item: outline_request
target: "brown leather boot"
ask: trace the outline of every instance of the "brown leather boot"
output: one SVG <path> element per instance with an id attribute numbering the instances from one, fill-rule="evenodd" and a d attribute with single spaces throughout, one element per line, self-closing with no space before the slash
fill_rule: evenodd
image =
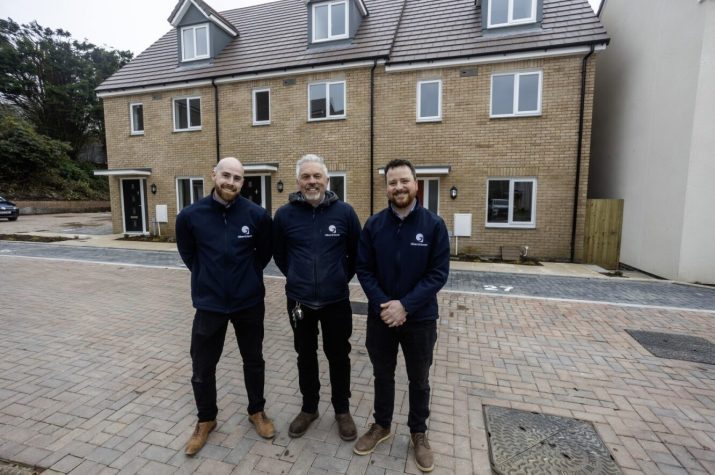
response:
<path id="1" fill-rule="evenodd" d="M 340 414 L 336 414 L 335 418 L 337 422 L 339 435 L 342 440 L 349 441 L 354 440 L 357 436 L 357 432 L 355 424 L 352 417 L 349 413 L 342 413 Z"/>
<path id="2" fill-rule="evenodd" d="M 366 433 L 358 439 L 354 447 L 354 453 L 361 455 L 366 455 L 373 452 L 378 444 L 389 438 L 391 434 L 389 427 L 384 427 L 376 423 L 373 423 Z"/>
<path id="3" fill-rule="evenodd" d="M 318 412 L 313 413 L 309 413 L 302 411 L 294 418 L 289 427 L 289 436 L 293 438 L 300 437 L 306 433 L 309 427 L 313 421 L 317 419 L 319 415 Z"/>
<path id="4" fill-rule="evenodd" d="M 199 452 L 204 445 L 205 445 L 210 432 L 211 432 L 216 428 L 217 424 L 215 420 L 204 422 L 197 422 L 195 429 L 186 446 L 185 453 L 188 456 L 192 456 Z"/>
<path id="5" fill-rule="evenodd" d="M 249 420 L 254 426 L 256 431 L 261 437 L 269 439 L 275 437 L 275 431 L 273 423 L 262 410 L 256 413 L 249 416 Z"/>
<path id="6" fill-rule="evenodd" d="M 411 444 L 414 449 L 416 465 L 422 472 L 431 472 L 434 468 L 434 458 L 427 437 L 425 433 L 411 433 Z"/>

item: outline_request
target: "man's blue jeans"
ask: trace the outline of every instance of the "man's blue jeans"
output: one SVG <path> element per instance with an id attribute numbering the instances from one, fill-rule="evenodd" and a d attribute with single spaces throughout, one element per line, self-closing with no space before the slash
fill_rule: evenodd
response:
<path id="1" fill-rule="evenodd" d="M 262 354 L 262 345 L 264 334 L 264 302 L 254 307 L 230 314 L 217 313 L 197 310 L 193 322 L 191 344 L 191 351 L 193 374 L 191 380 L 197 406 L 199 422 L 214 420 L 218 412 L 216 389 L 216 368 L 222 353 L 228 322 L 232 323 L 243 362 L 244 381 L 248 398 L 248 413 L 253 414 L 264 410 L 264 390 L 265 364 Z"/>
<path id="2" fill-rule="evenodd" d="M 395 388 L 394 377 L 397 359 L 398 345 L 402 347 L 409 383 L 409 407 L 408 424 L 411 433 L 426 432 L 427 428 L 426 421 L 429 416 L 429 400 L 430 396 L 429 373 L 433 358 L 433 351 L 437 336 L 435 320 L 409 322 L 409 318 L 401 327 L 389 328 L 378 316 L 370 315 L 367 322 L 366 346 L 373 368 L 375 392 L 374 411 L 375 422 L 384 427 L 390 427 L 394 410 Z"/>

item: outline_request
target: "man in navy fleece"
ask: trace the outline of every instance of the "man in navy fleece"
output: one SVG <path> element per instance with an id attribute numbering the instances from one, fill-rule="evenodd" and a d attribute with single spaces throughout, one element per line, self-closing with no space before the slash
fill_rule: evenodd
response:
<path id="1" fill-rule="evenodd" d="M 433 455 L 426 435 L 430 393 L 429 376 L 437 334 L 436 329 L 438 310 L 436 295 L 448 279 L 450 250 L 447 228 L 441 218 L 420 205 L 417 196 L 418 187 L 414 166 L 408 160 L 393 160 L 384 167 L 389 207 L 369 218 L 361 234 L 356 271 L 369 302 L 366 338 L 366 345 L 373 368 L 375 393 L 374 404 L 374 423 L 355 444 L 354 452 L 360 455 L 370 454 L 379 443 L 390 437 L 395 395 L 394 377 L 398 347 L 402 347 L 409 383 L 409 408 L 408 423 L 417 466 L 423 471 L 430 471 L 434 468 Z"/>
<path id="2" fill-rule="evenodd" d="M 243 361 L 244 380 L 248 397 L 248 409 L 249 419 L 259 435 L 271 439 L 275 434 L 273 423 L 264 412 L 264 389 L 265 365 L 262 354 L 265 288 L 263 282 L 263 270 L 270 260 L 272 253 L 272 222 L 266 210 L 239 195 L 244 177 L 244 168 L 236 158 L 228 157 L 219 161 L 211 174 L 215 185 L 210 195 L 183 209 L 177 218 L 176 227 L 177 246 L 182 259 L 191 272 L 191 290 L 193 305 L 196 309 L 192 330 L 191 353 L 193 372 L 191 380 L 198 412 L 198 422 L 185 450 L 186 455 L 193 456 L 204 446 L 210 433 L 216 426 L 217 407 L 215 371 L 223 349 L 228 322 L 232 322 Z"/>
<path id="3" fill-rule="evenodd" d="M 288 432 L 291 437 L 301 437 L 319 415 L 318 410 L 320 386 L 318 360 L 317 356 L 319 324 L 323 334 L 323 349 L 328 360 L 333 406 L 339 436 L 344 440 L 354 440 L 358 432 L 350 413 L 350 338 L 352 331 L 352 312 L 350 304 L 348 283 L 354 275 L 358 241 L 360 233 L 360 223 L 354 209 L 348 204 L 339 200 L 336 194 L 327 189 L 329 182 L 328 171 L 323 159 L 311 153 L 301 158 L 296 165 L 297 191 L 289 196 L 289 202 L 276 212 L 274 224 L 274 260 L 286 278 L 287 310 L 294 336 L 294 346 L 296 351 L 302 404 L 301 410 L 291 423 Z"/>

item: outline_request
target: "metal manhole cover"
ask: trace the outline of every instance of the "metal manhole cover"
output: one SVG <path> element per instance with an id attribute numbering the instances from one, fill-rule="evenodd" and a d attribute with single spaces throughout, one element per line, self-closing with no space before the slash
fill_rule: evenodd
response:
<path id="1" fill-rule="evenodd" d="M 621 473 L 607 449 L 591 424 L 573 419 L 494 406 L 484 406 L 492 467 L 499 474 L 617 474 Z"/>
<path id="2" fill-rule="evenodd" d="M 352 313 L 355 314 L 363 315 L 367 315 L 368 311 L 368 306 L 367 302 L 350 301 L 350 304 L 352 308 Z"/>
<path id="3" fill-rule="evenodd" d="M 688 335 L 656 332 L 637 330 L 625 330 L 629 334 L 653 355 L 658 357 L 700 363 L 715 365 L 715 345 L 708 340 L 704 338 Z"/>

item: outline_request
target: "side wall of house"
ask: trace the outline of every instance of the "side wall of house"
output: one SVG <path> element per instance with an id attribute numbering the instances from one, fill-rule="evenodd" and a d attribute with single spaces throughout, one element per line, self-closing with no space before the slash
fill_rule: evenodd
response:
<path id="1" fill-rule="evenodd" d="M 379 73 L 376 82 L 376 167 L 382 167 L 392 158 L 407 158 L 417 165 L 452 165 L 450 174 L 439 179 L 439 211 L 451 231 L 455 213 L 472 213 L 472 238 L 459 238 L 459 251 L 496 256 L 502 245 L 529 246 L 529 255 L 555 259 L 569 259 L 570 251 L 576 160 L 582 56 L 484 65 L 478 66 L 476 75 L 463 77 L 458 67 L 420 71 Z M 496 228 L 486 226 L 487 212 L 487 179 L 496 177 L 537 178 L 536 225 L 534 229 Z M 533 117 L 490 118 L 491 75 L 495 73 L 528 71 L 539 70 L 543 72 L 542 115 Z M 591 59 L 588 74 L 579 213 L 577 224 L 576 257 L 581 257 L 588 164 L 593 83 L 593 63 Z M 442 79 L 442 121 L 425 123 L 416 121 L 417 81 Z M 452 201 L 448 192 L 455 185 L 459 195 Z M 377 191 L 385 188 L 381 177 L 376 183 Z M 381 208 L 385 198 L 377 198 Z"/>
<path id="2" fill-rule="evenodd" d="M 172 234 L 177 210 L 176 177 L 204 177 L 205 192 L 211 189 L 210 172 L 216 161 L 213 87 L 204 87 L 128 96 L 104 98 L 104 105 L 109 169 L 152 168 L 152 174 L 147 179 L 148 230 L 152 232 L 156 204 L 166 204 L 168 209 L 169 223 L 161 226 L 161 233 Z M 173 117 L 173 99 L 183 97 L 201 97 L 201 131 L 174 132 Z M 110 193 L 114 233 L 123 233 L 120 178 L 109 177 Z M 130 103 L 143 103 L 144 135 L 130 135 Z M 158 189 L 155 195 L 149 191 L 151 184 L 155 184 Z"/>
<path id="3" fill-rule="evenodd" d="M 379 66 L 375 74 L 375 167 L 370 170 L 370 68 L 364 68 L 219 84 L 220 156 L 236 156 L 245 164 L 277 164 L 277 171 L 253 172 L 270 175 L 271 213 L 287 201 L 289 193 L 295 190 L 295 161 L 306 153 L 317 153 L 325 158 L 330 172 L 346 174 L 347 199 L 363 222 L 370 216 L 370 180 L 374 180 L 374 212 L 386 206 L 384 179 L 377 171 L 393 158 L 408 158 L 418 166 L 450 165 L 450 174 L 439 177 L 439 211 L 452 231 L 454 213 L 472 213 L 472 238 L 460 238 L 459 251 L 498 256 L 502 245 L 529 246 L 529 255 L 553 259 L 567 260 L 570 255 L 582 57 L 566 57 L 478 66 L 476 76 L 462 77 L 459 67 L 407 72 L 387 72 Z M 155 204 L 168 204 L 170 222 L 161 232 L 171 234 L 177 209 L 176 184 L 177 177 L 204 177 L 204 192 L 211 190 L 210 171 L 215 163 L 214 88 L 192 89 L 105 99 L 109 162 L 109 168 L 152 168 L 146 187 L 157 184 L 157 195 L 148 194 L 149 223 L 153 223 Z M 486 227 L 488 178 L 536 178 L 536 226 L 532 229 L 511 229 Z M 534 117 L 489 118 L 492 73 L 528 71 L 543 71 L 542 115 Z M 322 81 L 346 81 L 346 119 L 308 121 L 308 84 Z M 416 122 L 417 82 L 424 79 L 442 79 L 442 121 L 432 123 Z M 201 96 L 202 131 L 173 132 L 172 103 L 173 97 Z M 580 258 L 586 194 L 593 80 L 593 61 L 588 77 L 576 254 Z M 252 118 L 252 92 L 256 89 L 270 89 L 270 125 L 254 125 Z M 144 105 L 145 135 L 131 136 L 129 128 L 129 103 L 140 102 Z M 115 232 L 123 232 L 119 179 L 112 177 L 110 181 Z M 459 195 L 452 201 L 448 191 L 455 185 Z M 285 185 L 282 194 L 276 190 L 279 180 Z"/>
<path id="4" fill-rule="evenodd" d="M 288 200 L 288 194 L 296 190 L 295 162 L 303 155 L 313 153 L 323 157 L 330 173 L 346 173 L 347 200 L 354 208 L 363 222 L 369 217 L 369 194 L 366 187 L 369 182 L 370 128 L 370 69 L 363 68 L 314 74 L 293 75 L 272 79 L 231 83 L 220 86 L 219 96 L 221 156 L 236 156 L 245 164 L 278 163 L 278 171 L 271 174 L 271 201 L 273 213 Z M 323 81 L 345 81 L 346 93 L 346 119 L 308 121 L 308 84 Z M 270 125 L 252 125 L 252 90 L 270 88 Z M 280 194 L 275 187 L 279 180 L 284 183 L 284 191 Z M 291 80 L 287 85 L 283 80 Z"/>

